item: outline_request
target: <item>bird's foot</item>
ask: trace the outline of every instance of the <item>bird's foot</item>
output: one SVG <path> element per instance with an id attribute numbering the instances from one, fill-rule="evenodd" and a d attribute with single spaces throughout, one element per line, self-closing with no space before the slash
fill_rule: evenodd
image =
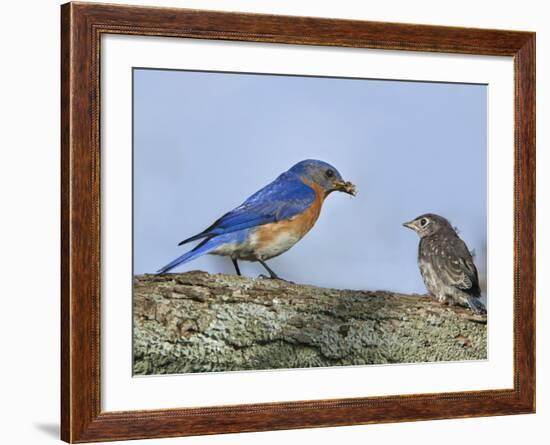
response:
<path id="1" fill-rule="evenodd" d="M 475 307 L 469 306 L 470 311 L 474 314 L 476 315 L 483 316 L 487 316 L 487 312 L 486 308 L 478 306 L 473 306 Z"/>
<path id="2" fill-rule="evenodd" d="M 271 275 L 273 276 L 261 274 L 258 277 L 258 278 L 263 279 L 269 279 L 282 281 L 291 284 L 296 284 L 293 282 L 282 278 L 277 275 Z"/>

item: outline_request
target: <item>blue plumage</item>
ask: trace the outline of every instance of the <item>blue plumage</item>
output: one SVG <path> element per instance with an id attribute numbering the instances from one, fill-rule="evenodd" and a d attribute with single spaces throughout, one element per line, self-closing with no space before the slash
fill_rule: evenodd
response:
<path id="1" fill-rule="evenodd" d="M 301 213 L 311 205 L 316 196 L 314 190 L 295 175 L 285 172 L 272 182 L 251 196 L 242 204 L 224 215 L 202 232 L 179 243 L 179 245 L 206 237 L 224 234 L 279 221 L 291 218 Z"/>
<path id="2" fill-rule="evenodd" d="M 156 272 L 160 274 L 165 273 L 178 266 L 184 264 L 210 252 L 215 249 L 227 243 L 236 243 L 242 240 L 246 237 L 246 231 L 236 232 L 216 237 L 208 238 L 204 240 L 193 249 L 183 254 Z"/>
<path id="3" fill-rule="evenodd" d="M 350 183 L 344 182 L 336 169 L 323 161 L 307 160 L 300 162 L 255 193 L 239 206 L 224 215 L 202 232 L 180 242 L 179 245 L 193 241 L 202 240 L 196 247 L 177 258 L 159 270 L 158 273 L 165 273 L 177 266 L 209 253 L 230 256 L 238 273 L 240 273 L 237 263 L 238 259 L 257 261 L 264 265 L 274 279 L 277 275 L 263 262 L 287 250 L 301 238 L 310 227 L 302 233 L 292 225 L 283 227 L 288 233 L 281 232 L 278 223 L 296 221 L 295 225 L 304 224 L 298 217 L 307 213 L 317 201 L 319 212 L 321 203 L 328 194 L 335 190 L 355 195 L 355 187 Z M 259 228 L 267 228 L 267 233 L 264 229 L 260 234 Z"/>

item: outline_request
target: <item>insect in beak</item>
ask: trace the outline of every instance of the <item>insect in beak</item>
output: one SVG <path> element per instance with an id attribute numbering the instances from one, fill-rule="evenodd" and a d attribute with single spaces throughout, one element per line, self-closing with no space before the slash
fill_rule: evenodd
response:
<path id="1" fill-rule="evenodd" d="M 335 189 L 353 196 L 356 196 L 357 193 L 356 186 L 352 183 L 348 181 L 338 181 L 334 183 L 334 185 Z"/>

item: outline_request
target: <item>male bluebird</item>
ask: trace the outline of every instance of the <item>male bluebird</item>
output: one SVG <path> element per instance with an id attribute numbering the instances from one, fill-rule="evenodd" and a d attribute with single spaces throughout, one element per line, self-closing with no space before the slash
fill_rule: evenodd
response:
<path id="1" fill-rule="evenodd" d="M 471 254 L 463 240 L 459 237 L 449 221 L 439 215 L 431 214 L 424 214 L 409 222 L 402 224 L 408 228 L 414 230 L 420 238 L 418 254 L 418 263 L 423 280 L 429 292 L 439 301 L 443 303 L 448 302 L 468 307 L 476 313 L 486 313 L 486 308 L 480 300 L 481 294 L 478 277 L 478 273 Z"/>
<path id="2" fill-rule="evenodd" d="M 279 278 L 275 272 L 269 268 L 265 261 L 284 253 L 302 238 L 312 228 L 319 216 L 324 199 L 333 191 L 341 191 L 355 196 L 355 186 L 350 182 L 344 181 L 338 171 L 328 163 L 317 160 L 305 160 L 298 163 L 282 174 L 269 184 L 255 193 L 239 206 L 224 215 L 203 231 L 178 243 L 180 245 L 197 240 L 202 240 L 197 246 L 160 269 L 157 273 L 164 273 L 180 265 L 206 254 L 228 256 L 232 259 L 237 275 L 240 271 L 237 260 L 256 261 L 262 264 L 272 278 Z"/>

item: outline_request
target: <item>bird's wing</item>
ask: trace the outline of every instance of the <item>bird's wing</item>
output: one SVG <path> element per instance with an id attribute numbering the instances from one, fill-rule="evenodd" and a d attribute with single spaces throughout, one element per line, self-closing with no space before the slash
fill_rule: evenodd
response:
<path id="1" fill-rule="evenodd" d="M 452 243 L 447 243 L 440 247 L 442 250 L 441 254 L 436 256 L 434 263 L 440 277 L 446 284 L 462 290 L 469 290 L 477 293 L 479 289 L 478 273 L 470 253 L 466 245 L 458 236 Z"/>
<path id="2" fill-rule="evenodd" d="M 291 218 L 299 214 L 305 210 L 314 202 L 316 195 L 314 190 L 298 178 L 284 174 L 251 196 L 241 205 L 224 215 L 202 232 L 181 242 L 181 244 L 203 238 L 210 237 L 232 232 Z"/>

